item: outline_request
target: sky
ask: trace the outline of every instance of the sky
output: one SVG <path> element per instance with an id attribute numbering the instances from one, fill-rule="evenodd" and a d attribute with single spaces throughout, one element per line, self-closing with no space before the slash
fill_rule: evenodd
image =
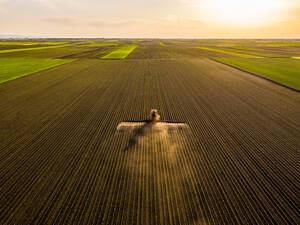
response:
<path id="1" fill-rule="evenodd" d="M 300 38 L 300 0 L 105 0 L 0 0 L 0 35 L 18 35 L 48 37 L 72 37 L 138 38 Z"/>

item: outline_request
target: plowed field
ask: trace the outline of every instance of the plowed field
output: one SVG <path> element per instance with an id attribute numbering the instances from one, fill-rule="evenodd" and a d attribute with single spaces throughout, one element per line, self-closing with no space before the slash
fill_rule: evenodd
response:
<path id="1" fill-rule="evenodd" d="M 169 46 L 140 45 L 126 60 L 83 59 L 0 85 L 0 224 L 164 224 L 299 224 L 300 168 L 299 162 L 300 140 L 300 97 L 299 93 L 268 81 L 203 57 L 191 57 L 177 49 L 173 53 Z M 185 122 L 190 128 L 169 133 L 151 131 L 136 137 L 134 132 L 117 132 L 116 128 L 121 121 L 146 120 L 151 109 L 158 109 L 162 120 Z"/>

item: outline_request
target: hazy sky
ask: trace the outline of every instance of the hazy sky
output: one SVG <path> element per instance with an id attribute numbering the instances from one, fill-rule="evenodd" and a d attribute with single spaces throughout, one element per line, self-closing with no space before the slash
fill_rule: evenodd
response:
<path id="1" fill-rule="evenodd" d="M 171 37 L 178 38 L 250 38 L 291 38 L 300 37 L 300 0 L 106 0 L 0 0 L 0 35 L 11 34 L 17 35 L 63 37 L 162 37 L 167 38 Z"/>

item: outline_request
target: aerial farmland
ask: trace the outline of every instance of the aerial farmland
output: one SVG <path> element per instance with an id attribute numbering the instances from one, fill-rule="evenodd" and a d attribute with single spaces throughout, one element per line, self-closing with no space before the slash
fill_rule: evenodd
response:
<path id="1" fill-rule="evenodd" d="M 300 130 L 300 40 L 266 40 L 118 39 L 111 40 L 101 39 L 33 39 L 29 40 L 4 40 L 0 42 L 0 196 L 0 224 L 207 224 L 299 224 Z M 149 122 L 149 112 L 155 108 L 162 122 Z M 126 128 L 122 130 L 117 129 L 120 124 Z"/>

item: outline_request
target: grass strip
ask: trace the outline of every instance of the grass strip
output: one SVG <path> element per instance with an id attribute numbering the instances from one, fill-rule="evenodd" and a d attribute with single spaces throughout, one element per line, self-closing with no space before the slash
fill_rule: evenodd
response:
<path id="1" fill-rule="evenodd" d="M 196 48 L 204 50 L 216 52 L 223 53 L 231 55 L 236 56 L 243 58 L 263 58 L 258 56 L 247 54 L 239 53 L 226 50 L 213 48 L 203 47 L 194 47 Z"/>
<path id="2" fill-rule="evenodd" d="M 125 45 L 127 46 L 122 46 L 108 54 L 102 57 L 102 59 L 124 59 L 138 46 L 136 45 Z"/>
<path id="3" fill-rule="evenodd" d="M 69 46 L 69 44 L 64 44 L 66 45 L 59 45 L 53 46 L 41 47 L 29 48 L 13 49 L 5 50 L 1 50 L 0 53 L 9 53 L 13 52 L 28 51 L 36 50 L 47 49 L 57 48 Z"/>
<path id="4" fill-rule="evenodd" d="M 1 66 L 0 75 L 0 84 L 8 81 L 16 79 L 22 77 L 51 68 L 68 63 L 74 61 L 74 59 L 57 59 L 43 58 L 45 59 L 39 58 L 0 58 L 0 68 Z"/>
<path id="5" fill-rule="evenodd" d="M 9 42 L 5 41 L 0 41 L 0 45 L 21 45 L 25 46 L 36 45 L 55 45 L 64 44 L 67 42 L 44 42 L 42 41 L 38 42 L 23 42 L 19 41 L 21 42 L 15 41 L 11 42 L 7 41 Z"/>
<path id="6" fill-rule="evenodd" d="M 295 47 L 300 46 L 300 42 L 267 42 L 263 43 L 259 43 L 259 46 L 275 47 L 282 47 L 289 46 L 293 46 Z"/>
<path id="7" fill-rule="evenodd" d="M 300 91 L 300 65 L 298 59 L 288 58 L 271 58 L 251 59 L 229 58 L 215 58 L 215 60 L 220 62 L 237 68 L 257 75 L 276 82 L 280 84 L 296 90 Z"/>
<path id="8" fill-rule="evenodd" d="M 82 46 L 89 47 L 94 47 L 109 46 L 115 46 L 119 44 L 113 43 L 90 43 L 92 44 L 87 44 Z"/>
<path id="9" fill-rule="evenodd" d="M 264 52 L 279 53 L 286 53 L 293 54 L 297 54 L 297 52 L 293 52 L 281 50 L 273 50 L 263 49 L 253 48 L 243 47 L 233 46 L 235 47 L 231 47 L 238 50 L 247 50 L 251 51 Z"/>
<path id="10" fill-rule="evenodd" d="M 268 52 L 260 51 L 256 50 L 258 51 L 253 50 L 239 49 L 234 47 L 230 47 L 229 51 L 231 51 L 235 53 L 247 54 L 257 56 L 257 58 L 263 58 L 267 57 L 272 58 L 277 58 L 288 57 L 286 56 L 282 56 L 284 55 L 277 54 L 274 52 Z M 283 53 L 282 51 L 281 53 Z"/>

